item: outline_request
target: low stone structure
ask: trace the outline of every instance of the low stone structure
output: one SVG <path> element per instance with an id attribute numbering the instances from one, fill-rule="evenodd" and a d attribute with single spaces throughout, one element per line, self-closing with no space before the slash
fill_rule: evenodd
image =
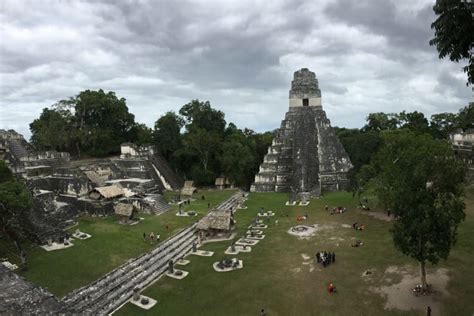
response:
<path id="1" fill-rule="evenodd" d="M 215 179 L 215 185 L 216 189 L 221 190 L 228 188 L 233 188 L 234 186 L 230 179 L 226 177 L 220 177 Z"/>
<path id="2" fill-rule="evenodd" d="M 89 194 L 90 198 L 95 200 L 104 199 L 112 199 L 121 197 L 125 195 L 125 194 L 122 188 L 121 188 L 117 186 L 113 185 L 112 186 L 98 187 L 94 188 Z"/>
<path id="3" fill-rule="evenodd" d="M 190 180 L 188 180 L 184 182 L 184 185 L 182 189 L 181 190 L 181 195 L 184 196 L 192 196 L 197 190 L 196 186 L 195 188 L 194 185 L 194 181 Z"/>
<path id="4" fill-rule="evenodd" d="M 212 211 L 200 220 L 197 224 L 197 229 L 200 233 L 200 235 L 203 239 L 216 238 L 214 237 L 220 238 L 231 235 L 233 231 L 235 226 L 233 218 L 231 212 L 227 211 Z"/>
<path id="5" fill-rule="evenodd" d="M 134 207 L 132 204 L 122 203 L 117 203 L 114 208 L 115 212 L 115 213 L 119 218 L 120 222 L 123 224 L 127 224 L 131 222 L 133 222 L 134 210 L 135 212 Z"/>
<path id="6" fill-rule="evenodd" d="M 474 129 L 469 129 L 465 131 L 459 130 L 454 133 L 450 134 L 450 140 L 454 151 L 457 157 L 466 163 L 468 170 L 466 178 L 469 183 L 474 183 Z"/>
<path id="7" fill-rule="evenodd" d="M 321 94 L 315 74 L 307 69 L 303 68 L 295 72 L 289 95 L 290 107 L 276 134 L 251 187 L 251 192 L 291 192 L 290 200 L 301 200 L 306 201 L 311 197 L 318 197 L 324 189 L 331 191 L 344 189 L 348 186 L 347 173 L 352 166 L 348 156 L 330 124 L 325 112 L 322 108 Z"/>
<path id="8" fill-rule="evenodd" d="M 65 304 L 63 303 L 52 294 L 46 290 L 27 281 L 23 278 L 12 272 L 2 264 L 0 264 L 0 315 L 42 315 L 67 314 L 67 309 Z"/>

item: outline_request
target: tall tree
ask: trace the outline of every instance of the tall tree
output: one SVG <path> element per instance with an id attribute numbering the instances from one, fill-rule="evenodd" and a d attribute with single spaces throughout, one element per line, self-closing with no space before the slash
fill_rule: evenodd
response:
<path id="1" fill-rule="evenodd" d="M 121 142 L 130 141 L 129 133 L 134 125 L 134 115 L 129 113 L 125 98 L 117 98 L 114 92 L 110 91 L 106 93 L 101 89 L 97 91 L 86 90 L 81 92 L 75 97 L 70 100 L 76 110 L 74 112 L 79 135 L 78 147 L 90 155 L 99 156 L 119 152 Z"/>
<path id="2" fill-rule="evenodd" d="M 32 206 L 32 200 L 23 183 L 18 180 L 14 177 L 4 161 L 0 159 L 0 231 L 4 234 L 12 239 L 20 252 L 21 249 L 19 243 L 20 236 L 24 233 L 23 228 L 24 221 L 23 220 L 24 214 L 29 211 Z"/>
<path id="3" fill-rule="evenodd" d="M 474 84 L 474 56 L 473 52 L 474 38 L 474 2 L 466 0 L 436 0 L 433 10 L 438 17 L 432 24 L 431 28 L 435 30 L 434 38 L 430 41 L 430 45 L 436 46 L 440 60 L 449 55 L 450 60 L 456 62 L 467 60 L 468 65 L 463 68 L 464 72 L 468 74 L 468 84 Z"/>
<path id="4" fill-rule="evenodd" d="M 413 112 L 408 112 L 402 111 L 397 115 L 399 122 L 401 128 L 406 128 L 417 133 L 429 133 L 429 124 L 423 113 L 415 111 Z"/>
<path id="5" fill-rule="evenodd" d="M 195 128 L 203 129 L 207 131 L 213 131 L 223 135 L 226 125 L 224 113 L 218 110 L 212 108 L 209 101 L 202 102 L 198 100 L 192 100 L 191 102 L 185 105 L 180 109 L 179 114 L 185 118 L 186 122 L 186 127 L 187 131 L 191 131 Z"/>
<path id="6" fill-rule="evenodd" d="M 430 125 L 431 133 L 435 138 L 442 139 L 447 139 L 449 134 L 455 130 L 458 126 L 458 118 L 456 114 L 452 113 L 440 113 L 431 115 Z"/>
<path id="7" fill-rule="evenodd" d="M 435 140 L 428 134 L 418 134 L 405 130 L 384 133 L 384 144 L 374 159 L 373 166 L 376 171 L 377 195 L 392 211 L 396 218 L 392 231 L 394 245 L 404 254 L 411 257 L 419 262 L 423 288 L 427 287 L 425 263 L 437 264 L 441 259 L 447 259 L 451 248 L 455 244 L 458 225 L 465 217 L 462 197 L 463 191 L 464 168 L 463 163 L 456 159 L 448 143 L 443 141 Z"/>
<path id="8" fill-rule="evenodd" d="M 380 112 L 376 113 L 370 113 L 366 119 L 367 123 L 363 128 L 363 130 L 372 130 L 376 131 L 389 130 L 393 130 L 397 128 L 400 122 L 399 122 L 397 114 L 393 113 L 387 113 Z"/>
<path id="9" fill-rule="evenodd" d="M 154 130 L 154 140 L 160 151 L 163 155 L 168 161 L 172 161 L 173 156 L 176 151 L 182 146 L 182 141 L 181 130 L 184 125 L 184 120 L 174 112 L 170 111 L 165 114 L 158 119 L 155 123 Z"/>
<path id="10" fill-rule="evenodd" d="M 44 108 L 39 118 L 34 120 L 30 125 L 30 130 L 32 134 L 31 139 L 32 144 L 39 150 L 71 151 L 74 140 L 73 116 L 71 112 L 67 109 L 62 109 L 57 106 L 60 104 L 56 104 L 50 109 Z"/>
<path id="11" fill-rule="evenodd" d="M 468 129 L 474 129 L 474 102 L 471 102 L 469 105 L 461 109 L 460 110 L 458 114 L 458 127 L 464 130 L 465 131 Z"/>
<path id="12" fill-rule="evenodd" d="M 223 174 L 231 179 L 235 184 L 240 186 L 249 187 L 253 176 L 253 167 L 255 159 L 255 145 L 251 138 L 246 135 L 243 131 L 239 129 L 232 123 L 230 123 L 226 130 L 226 136 L 222 148 L 222 153 L 219 157 Z"/>

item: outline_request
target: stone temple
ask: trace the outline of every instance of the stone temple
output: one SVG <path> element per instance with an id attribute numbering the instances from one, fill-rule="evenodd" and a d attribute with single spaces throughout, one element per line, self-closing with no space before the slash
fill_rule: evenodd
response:
<path id="1" fill-rule="evenodd" d="M 276 133 L 272 143 L 267 152 L 251 187 L 251 192 L 290 192 L 290 201 L 306 201 L 311 197 L 318 197 L 322 191 L 335 191 L 347 188 L 348 183 L 347 174 L 352 165 L 347 153 L 338 139 L 322 107 L 321 98 L 321 93 L 315 73 L 304 68 L 295 72 L 289 93 L 289 110 Z"/>

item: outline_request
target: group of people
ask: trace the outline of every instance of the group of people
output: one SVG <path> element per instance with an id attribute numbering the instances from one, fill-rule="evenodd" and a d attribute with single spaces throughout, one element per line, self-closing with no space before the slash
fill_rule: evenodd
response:
<path id="1" fill-rule="evenodd" d="M 364 224 L 360 224 L 356 222 L 355 221 L 352 225 L 353 229 L 358 230 L 360 231 L 365 229 L 365 225 Z"/>
<path id="2" fill-rule="evenodd" d="M 144 231 L 143 235 L 143 238 L 144 242 L 148 242 L 149 240 L 150 244 L 152 244 L 156 242 L 159 242 L 160 238 L 160 235 L 153 233 L 155 232 L 150 232 L 148 236 Z"/>
<path id="3" fill-rule="evenodd" d="M 326 211 L 329 211 L 331 215 L 336 214 L 341 214 L 347 211 L 347 209 L 346 208 L 341 206 L 335 207 L 334 207 L 331 209 L 330 210 L 328 205 L 326 205 L 325 208 Z"/>
<path id="4" fill-rule="evenodd" d="M 335 263 L 336 257 L 335 253 L 333 252 L 325 252 L 327 251 L 321 252 L 317 251 L 316 254 L 316 260 L 317 262 L 322 264 L 324 268 L 325 267 L 327 266 L 331 263 Z"/>

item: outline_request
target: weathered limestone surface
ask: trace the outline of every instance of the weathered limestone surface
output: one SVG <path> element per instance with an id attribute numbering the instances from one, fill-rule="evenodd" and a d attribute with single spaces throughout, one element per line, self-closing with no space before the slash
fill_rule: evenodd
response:
<path id="1" fill-rule="evenodd" d="M 292 199 L 305 199 L 311 196 L 319 196 L 322 190 L 337 190 L 345 188 L 347 184 L 346 173 L 352 166 L 349 158 L 331 126 L 330 122 L 321 106 L 321 94 L 315 74 L 304 68 L 295 73 L 290 92 L 290 109 L 286 114 L 267 153 L 251 188 L 255 192 L 292 192 Z"/>
<path id="2" fill-rule="evenodd" d="M 66 314 L 66 305 L 46 290 L 27 281 L 23 278 L 12 272 L 4 266 L 0 264 L 0 315 L 47 315 Z"/>

